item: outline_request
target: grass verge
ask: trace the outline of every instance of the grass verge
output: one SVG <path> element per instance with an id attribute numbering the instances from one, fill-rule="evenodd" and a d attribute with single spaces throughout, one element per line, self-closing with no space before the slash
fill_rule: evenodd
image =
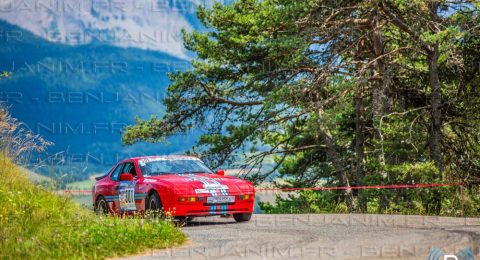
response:
<path id="1" fill-rule="evenodd" d="M 158 249 L 180 244 L 185 241 L 185 236 L 170 223 L 163 221 L 150 221 L 139 218 L 129 218 L 99 217 L 75 203 L 68 198 L 57 196 L 31 183 L 20 169 L 3 156 L 0 156 L 0 259 L 96 259 L 133 254 L 152 248 Z"/>

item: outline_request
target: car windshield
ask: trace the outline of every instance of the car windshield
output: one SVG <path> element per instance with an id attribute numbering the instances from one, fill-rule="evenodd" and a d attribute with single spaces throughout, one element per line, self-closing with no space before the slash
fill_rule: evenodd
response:
<path id="1" fill-rule="evenodd" d="M 169 174 L 184 174 L 207 173 L 211 174 L 213 172 L 198 159 L 190 158 L 177 158 L 173 159 L 167 158 L 155 158 L 149 159 L 139 160 L 139 164 L 143 177 L 154 176 Z"/>

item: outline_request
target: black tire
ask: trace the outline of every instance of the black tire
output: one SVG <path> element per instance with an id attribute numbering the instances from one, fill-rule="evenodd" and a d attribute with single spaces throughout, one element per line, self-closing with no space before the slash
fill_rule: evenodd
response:
<path id="1" fill-rule="evenodd" d="M 245 222 L 250 220 L 252 215 L 252 213 L 235 213 L 237 214 L 233 214 L 233 216 L 236 222 Z"/>
<path id="2" fill-rule="evenodd" d="M 100 216 L 109 214 L 108 213 L 108 208 L 107 203 L 104 197 L 103 196 L 99 196 L 95 204 L 94 210 L 96 214 Z"/>
<path id="3" fill-rule="evenodd" d="M 186 222 L 192 221 L 195 218 L 191 216 L 176 216 L 175 219 L 179 221 Z"/>
<path id="4" fill-rule="evenodd" d="M 163 206 L 161 201 L 157 193 L 155 192 L 153 193 L 147 197 L 146 202 L 146 212 L 155 216 L 162 216 L 163 214 Z"/>
<path id="5" fill-rule="evenodd" d="M 190 223 L 194 218 L 195 217 L 187 216 L 176 216 L 175 219 L 178 223 L 178 224 L 182 225 L 186 225 L 189 221 Z"/>

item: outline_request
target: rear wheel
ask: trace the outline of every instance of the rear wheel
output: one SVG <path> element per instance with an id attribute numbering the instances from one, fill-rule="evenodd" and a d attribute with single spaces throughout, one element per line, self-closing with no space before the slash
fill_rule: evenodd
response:
<path id="1" fill-rule="evenodd" d="M 233 214 L 233 216 L 236 222 L 245 222 L 250 220 L 252 215 L 252 213 L 237 213 Z"/>
<path id="2" fill-rule="evenodd" d="M 107 203 L 104 197 L 100 195 L 95 204 L 95 213 L 100 216 L 103 215 L 107 215 L 108 213 L 108 208 Z"/>

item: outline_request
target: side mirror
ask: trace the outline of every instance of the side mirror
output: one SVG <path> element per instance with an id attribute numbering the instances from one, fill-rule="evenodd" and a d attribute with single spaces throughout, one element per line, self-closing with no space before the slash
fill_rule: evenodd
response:
<path id="1" fill-rule="evenodd" d="M 217 170 L 216 173 L 218 175 L 224 176 L 225 175 L 225 171 L 223 170 Z"/>
<path id="2" fill-rule="evenodd" d="M 133 179 L 134 179 L 132 174 L 130 173 L 121 173 L 119 177 L 120 181 L 133 181 Z"/>

